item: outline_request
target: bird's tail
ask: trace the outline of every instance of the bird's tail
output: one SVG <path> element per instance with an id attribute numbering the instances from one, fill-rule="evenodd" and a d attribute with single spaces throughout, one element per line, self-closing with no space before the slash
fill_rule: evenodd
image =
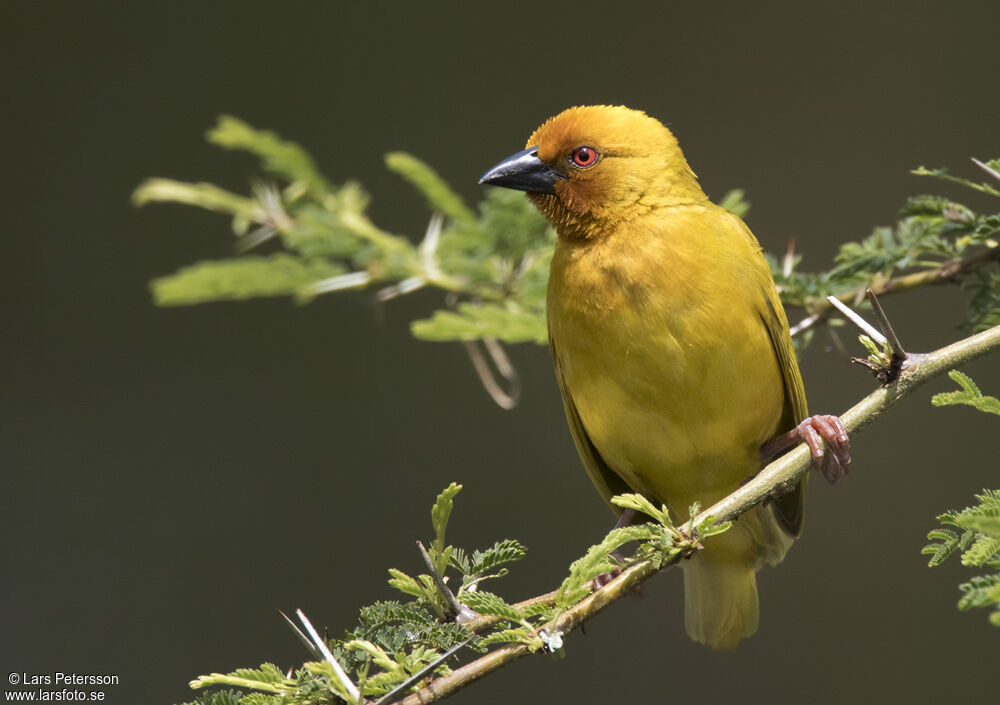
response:
<path id="1" fill-rule="evenodd" d="M 688 635 L 691 639 L 717 649 L 726 649 L 735 647 L 741 638 L 752 635 L 757 629 L 759 616 L 758 598 L 754 567 L 743 563 L 715 562 L 711 560 L 712 556 L 703 554 L 687 562 L 683 568 L 685 592 L 685 624 Z"/>

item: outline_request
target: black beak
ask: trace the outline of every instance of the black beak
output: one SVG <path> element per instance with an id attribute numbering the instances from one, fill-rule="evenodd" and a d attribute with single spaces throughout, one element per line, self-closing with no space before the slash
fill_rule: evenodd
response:
<path id="1" fill-rule="evenodd" d="M 487 184 L 536 193 L 555 194 L 555 180 L 567 178 L 560 174 L 539 159 L 537 147 L 530 147 L 511 156 L 497 164 L 485 173 L 478 182 L 482 184 Z"/>

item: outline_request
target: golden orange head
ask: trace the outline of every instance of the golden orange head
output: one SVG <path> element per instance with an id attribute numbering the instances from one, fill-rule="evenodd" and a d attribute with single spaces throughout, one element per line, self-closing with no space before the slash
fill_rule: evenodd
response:
<path id="1" fill-rule="evenodd" d="M 480 182 L 524 190 L 564 237 L 597 237 L 607 228 L 657 207 L 704 201 L 704 196 L 673 135 L 663 124 L 642 112 L 621 106 L 581 106 L 568 109 L 544 122 L 529 138 L 526 149 L 501 162 L 485 174 Z"/>

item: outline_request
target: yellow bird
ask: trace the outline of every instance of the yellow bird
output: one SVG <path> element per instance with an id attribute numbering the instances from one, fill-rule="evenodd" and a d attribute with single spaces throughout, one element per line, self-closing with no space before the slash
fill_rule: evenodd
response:
<path id="1" fill-rule="evenodd" d="M 837 479 L 850 461 L 847 435 L 836 416 L 810 417 L 784 311 L 759 244 L 741 219 L 707 200 L 672 133 L 654 118 L 622 106 L 574 106 L 545 122 L 529 138 L 526 149 L 494 166 L 479 182 L 523 190 L 557 230 L 559 236 L 551 266 L 547 304 L 550 347 L 570 429 L 589 476 L 604 498 L 633 490 L 667 506 L 675 520 L 683 521 L 695 500 L 708 507 L 760 471 L 762 463 L 803 439 L 829 479 Z M 729 648 L 758 629 L 758 602 L 755 573 L 760 567 L 779 563 L 801 530 L 804 481 L 794 492 L 743 515 L 729 531 L 707 542 L 705 549 L 684 564 L 685 622 L 690 638 L 717 648 Z M 631 511 L 620 514 L 619 526 L 634 520 Z M 834 452 L 824 454 L 824 439 Z"/>

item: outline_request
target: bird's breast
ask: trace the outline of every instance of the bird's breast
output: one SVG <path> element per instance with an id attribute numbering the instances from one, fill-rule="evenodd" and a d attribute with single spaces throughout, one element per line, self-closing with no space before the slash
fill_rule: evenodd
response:
<path id="1" fill-rule="evenodd" d="M 766 330 L 755 307 L 753 286 L 722 258 L 658 238 L 638 239 L 574 245 L 560 242 L 553 260 L 548 299 L 549 329 L 566 385 L 590 438 L 608 464 L 633 488 L 684 510 L 692 501 L 711 502 L 729 492 L 758 469 L 757 448 L 775 433 L 782 411 L 784 394 L 781 374 Z"/>

